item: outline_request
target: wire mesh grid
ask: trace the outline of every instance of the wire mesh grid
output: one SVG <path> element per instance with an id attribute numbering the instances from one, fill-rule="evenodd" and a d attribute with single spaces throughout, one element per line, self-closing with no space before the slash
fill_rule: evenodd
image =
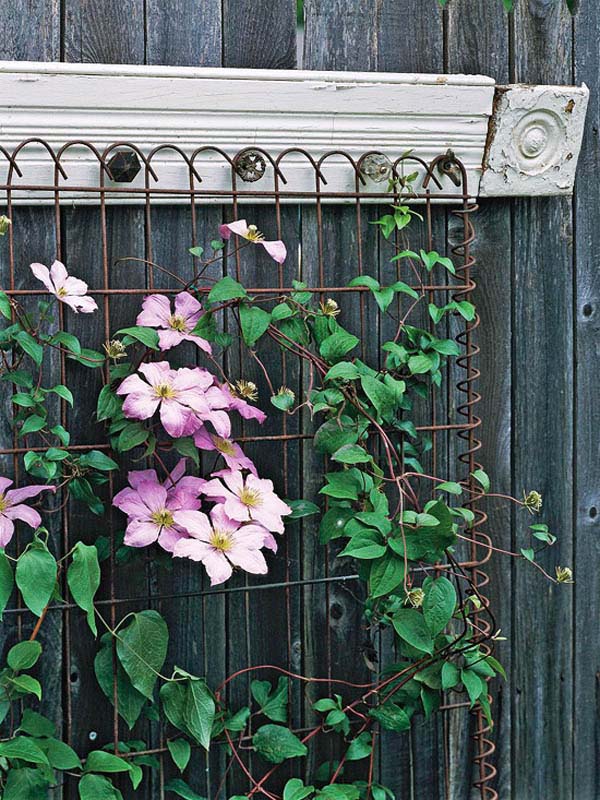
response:
<path id="1" fill-rule="evenodd" d="M 345 327 L 358 335 L 363 359 L 378 359 L 380 345 L 397 324 L 378 318 L 366 287 L 345 285 L 356 275 L 371 275 L 385 284 L 399 279 L 415 286 L 415 276 L 405 263 L 389 264 L 392 252 L 373 224 L 386 204 L 409 200 L 424 218 L 409 231 L 410 247 L 453 253 L 457 274 L 424 286 L 429 301 L 468 299 L 474 287 L 471 214 L 476 210 L 461 162 L 444 154 L 427 165 L 411 152 L 389 165 L 392 189 L 364 177 L 366 153 L 358 162 L 340 151 L 314 156 L 298 148 L 275 155 L 255 147 L 261 174 L 256 179 L 246 150 L 233 157 L 207 146 L 188 156 L 172 144 L 147 153 L 131 142 L 118 142 L 100 150 L 80 140 L 61 147 L 31 139 L 3 155 L 5 177 L 0 192 L 12 224 L 1 258 L 3 288 L 26 307 L 45 294 L 30 276 L 28 263 L 58 258 L 87 283 L 101 310 L 93 318 L 61 314 L 57 325 L 78 335 L 86 346 L 96 347 L 120 328 L 134 324 L 144 294 L 177 291 L 177 276 L 187 282 L 198 270 L 198 261 L 187 249 L 216 239 L 219 223 L 245 217 L 272 238 L 284 239 L 289 259 L 280 266 L 261 258 L 258 247 L 227 254 L 195 283 L 200 292 L 207 292 L 214 281 L 227 273 L 264 299 L 288 295 L 298 279 L 321 298 L 337 300 Z M 335 547 L 320 545 L 311 520 L 292 525 L 264 578 L 236 576 L 223 587 L 209 588 L 198 566 L 178 563 L 165 570 L 149 552 L 131 561 L 119 542 L 119 520 L 109 513 L 96 519 L 73 501 L 58 497 L 49 527 L 55 553 L 66 553 L 77 538 L 92 543 L 99 534 L 109 534 L 111 546 L 98 603 L 113 627 L 129 611 L 158 608 L 171 627 L 169 662 L 206 676 L 213 686 L 240 670 L 241 676 L 227 686 L 231 707 L 248 702 L 250 677 L 273 678 L 273 673 L 245 672 L 247 665 L 273 664 L 291 673 L 323 677 L 330 695 L 339 681 L 363 685 L 395 658 L 384 633 L 375 642 L 364 638 L 359 577 L 335 556 Z M 94 652 L 80 616 L 69 603 L 57 601 L 50 606 L 41 671 L 50 684 L 44 706 L 77 750 L 134 737 L 144 743 L 136 751 L 160 762 L 148 796 L 163 797 L 165 777 L 169 772 L 164 733 L 151 719 L 139 723 L 132 735 L 100 693 L 93 675 Z M 439 390 L 433 386 L 418 412 L 424 462 L 432 475 L 464 479 L 477 468 L 477 348 L 472 335 L 479 322 L 450 318 L 447 332 L 460 343 L 462 353 Z M 316 425 L 305 410 L 292 418 L 273 411 L 262 427 L 246 422 L 235 432 L 262 474 L 273 479 L 282 497 L 315 499 L 325 465 L 311 446 Z M 71 450 L 109 449 L 102 425 L 94 423 L 95 401 L 102 379 L 59 353 L 53 354 L 44 370 L 74 390 L 75 411 L 57 399 L 55 411 L 72 434 Z M 451 797 L 454 764 L 450 728 L 473 738 L 474 780 L 484 798 L 498 797 L 490 785 L 496 771 L 489 760 L 494 748 L 481 713 L 469 714 L 464 703 L 448 703 L 434 738 L 444 796 Z M 221 749 L 207 756 L 199 752 L 191 769 L 197 790 L 209 798 L 244 793 L 248 784 L 240 765 Z M 9 386 L 2 388 L 7 417 L 0 423 L 2 468 L 20 481 L 25 452 L 46 449 L 34 435 L 19 438 L 11 426 Z M 379 738 L 375 767 L 383 783 L 403 785 L 398 773 L 409 769 L 411 743 L 384 732 Z M 258 349 L 272 386 L 288 385 L 299 395 L 308 387 L 308 375 L 295 360 L 268 344 Z M 228 376 L 256 382 L 263 407 L 268 408 L 269 384 L 260 363 L 234 345 L 220 360 Z M 477 508 L 474 538 L 481 544 L 461 553 L 461 564 L 481 590 L 487 584 L 485 514 Z M 43 151 L 54 176 L 50 183 L 30 183 L 19 166 L 19 156 L 27 146 Z M 126 186 L 111 180 L 110 159 L 119 151 L 138 154 L 144 179 Z M 185 189 L 162 184 L 152 160 L 167 148 L 179 159 L 190 184 Z M 85 151 L 97 160 L 97 181 L 86 186 L 69 186 L 67 156 Z M 290 697 L 295 730 L 307 730 L 316 690 L 292 681 Z M 204 184 L 196 163 L 208 151 L 228 168 L 229 187 L 217 189 Z M 286 158 L 306 159 L 314 173 L 314 190 L 300 192 L 286 185 Z M 6 616 L 5 633 L 8 644 L 29 634 L 31 621 L 16 597 Z M 353 184 L 347 192 L 327 192 L 327 169 L 342 162 L 352 170 Z M 324 739 L 314 765 L 337 757 L 334 746 Z M 400 188 L 407 171 L 419 173 L 408 195 Z M 77 797 L 75 784 L 66 783 L 56 796 Z M 418 309 L 412 322 L 427 328 L 432 321 Z M 489 634 L 490 622 L 482 616 L 477 624 Z M 141 466 L 137 452 L 129 461 L 133 469 Z M 197 357 L 183 348 L 182 363 Z M 204 454 L 201 469 L 213 467 Z M 247 751 L 250 772 L 256 757 Z M 87 202 L 73 203 L 74 193 Z"/>

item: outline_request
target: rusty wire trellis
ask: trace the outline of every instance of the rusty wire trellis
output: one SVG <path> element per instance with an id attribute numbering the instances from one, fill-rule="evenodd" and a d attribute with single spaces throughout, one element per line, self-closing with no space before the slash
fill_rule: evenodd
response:
<path id="1" fill-rule="evenodd" d="M 268 279 L 247 288 L 252 294 L 269 296 L 286 295 L 293 291 L 292 278 L 312 276 L 307 290 L 324 296 L 358 297 L 358 333 L 364 348 L 368 338 L 365 286 L 343 286 L 330 267 L 325 231 L 335 220 L 335 208 L 343 203 L 354 222 L 353 246 L 357 274 L 378 273 L 378 254 L 373 254 L 366 209 L 403 200 L 419 205 L 424 219 L 423 241 L 430 249 L 451 250 L 457 270 L 453 280 L 421 286 L 430 298 L 469 299 L 475 286 L 471 271 L 475 263 L 470 246 L 475 236 L 471 215 L 478 207 L 469 193 L 465 169 L 458 160 L 444 153 L 428 164 L 410 152 L 387 164 L 387 176 L 396 179 L 391 193 L 364 176 L 374 177 L 364 164 L 381 154 L 367 152 L 357 162 L 340 150 L 314 157 L 302 148 L 291 148 L 274 156 L 262 148 L 245 149 L 233 157 L 215 147 L 203 146 L 188 155 L 175 145 L 161 145 L 148 153 L 131 142 L 115 142 L 101 150 L 90 143 L 77 140 L 57 147 L 38 139 L 30 139 L 9 150 L 0 147 L 5 164 L 0 193 L 5 199 L 6 214 L 14 221 L 9 233 L 3 285 L 8 295 L 24 301 L 46 292 L 27 284 L 26 265 L 39 257 L 25 249 L 32 222 L 20 207 L 40 197 L 49 207 L 43 220 L 52 219 L 51 250 L 45 257 L 68 261 L 72 229 L 68 231 L 69 196 L 75 192 L 93 204 L 93 233 L 100 245 L 100 267 L 91 277 L 81 265 L 73 270 L 90 284 L 90 293 L 99 297 L 104 318 L 102 337 L 108 341 L 114 328 L 110 306 L 119 298 L 132 298 L 126 323 L 121 308 L 121 326 L 133 323 L 142 296 L 149 291 L 171 293 L 174 286 L 157 285 L 153 268 L 138 269 L 139 286 L 116 279 L 115 257 L 134 257 L 153 263 L 158 235 L 164 237 L 152 200 L 178 202 L 180 219 L 187 217 L 189 236 L 185 246 L 195 246 L 215 231 L 204 231 L 206 209 L 213 207 L 228 221 L 242 216 L 243 203 L 258 203 L 272 210 L 277 239 L 292 229 L 287 204 L 310 203 L 308 212 L 295 215 L 298 253 L 292 266 L 278 266 L 277 282 Z M 433 475 L 445 452 L 449 477 L 453 462 L 463 465 L 465 480 L 479 466 L 475 457 L 481 445 L 475 433 L 481 422 L 475 411 L 480 397 L 475 386 L 479 373 L 474 361 L 479 351 L 473 336 L 480 319 L 451 322 L 452 333 L 463 349 L 442 404 L 447 418 L 438 419 L 440 404 L 432 386 L 427 416 L 416 429 L 432 438 L 431 459 Z M 111 532 L 108 586 L 97 604 L 110 607 L 110 622 L 114 628 L 120 606 L 139 608 L 162 602 L 272 592 L 284 597 L 287 619 L 287 663 L 279 665 L 292 673 L 292 593 L 323 585 L 328 601 L 330 586 L 351 584 L 359 577 L 353 573 L 291 576 L 291 553 L 286 543 L 284 579 L 174 592 L 149 591 L 138 595 L 121 595 L 112 523 L 107 523 Z M 254 435 L 242 430 L 236 439 L 263 447 L 280 447 L 282 473 L 278 483 L 288 497 L 290 449 L 313 437 L 305 421 L 292 429 L 284 414 L 278 431 Z M 490 760 L 495 750 L 483 713 L 474 711 L 474 743 L 475 783 L 486 800 L 499 797 L 491 784 L 497 772 Z M 143 208 L 143 252 L 115 252 L 111 236 L 120 223 L 110 204 L 124 199 Z M 470 573 L 473 584 L 481 592 L 489 581 L 484 567 L 491 554 L 491 541 L 483 531 L 487 516 L 474 502 L 473 543 L 458 565 Z M 63 652 L 64 733 L 71 742 L 75 723 L 71 685 L 71 603 L 56 603 L 48 609 L 65 617 Z M 109 163 L 115 152 L 134 152 L 142 164 L 143 184 L 120 185 L 112 181 Z M 38 147 L 52 165 L 53 182 L 29 183 L 19 164 L 19 156 L 26 147 Z M 70 186 L 67 161 L 74 153 L 92 155 L 99 167 L 96 184 Z M 188 188 L 164 186 L 154 161 L 167 150 L 182 161 L 188 176 Z M 225 189 L 204 186 L 197 162 L 207 155 L 222 159 L 229 169 L 230 187 Z M 286 189 L 285 159 L 306 159 L 315 176 L 313 191 Z M 8 444 L 6 427 L 0 457 L 11 457 L 14 475 L 19 478 L 23 453 L 47 449 L 16 437 Z M 327 168 L 333 162 L 347 164 L 353 173 L 353 187 L 342 193 L 327 190 Z M 61 516 L 61 546 L 66 554 L 71 543 L 69 506 L 64 505 Z M 109 449 L 101 434 L 87 442 L 72 441 L 69 450 Z M 231 266 L 226 255 L 223 266 L 246 285 L 243 261 L 238 250 Z M 404 195 L 400 188 L 405 169 L 418 171 L 417 188 Z M 161 769 L 159 786 L 162 797 L 164 740 L 161 736 L 144 753 L 160 756 Z M 485 607 L 473 620 L 487 638 L 493 632 Z M 57 366 L 64 385 L 73 369 L 61 351 Z M 11 620 L 16 617 L 19 637 L 24 625 L 22 608 L 18 603 L 6 612 Z M 440 225 L 433 208 L 434 199 L 443 202 L 451 213 Z M 111 727 L 115 747 L 122 738 L 116 702 Z M 290 373 L 290 359 L 282 354 L 279 368 L 283 384 Z M 67 407 L 61 401 L 61 420 L 68 425 Z M 330 663 L 319 665 L 334 683 Z M 468 703 L 447 703 L 446 709 L 465 708 Z M 446 787 L 448 783 L 449 757 L 445 751 Z M 212 779 L 209 774 L 207 790 L 210 796 Z M 215 785 L 225 780 L 216 774 Z M 463 444 L 457 451 L 456 435 Z M 65 323 L 61 309 L 60 327 Z M 198 286 L 202 292 L 211 286 Z"/>

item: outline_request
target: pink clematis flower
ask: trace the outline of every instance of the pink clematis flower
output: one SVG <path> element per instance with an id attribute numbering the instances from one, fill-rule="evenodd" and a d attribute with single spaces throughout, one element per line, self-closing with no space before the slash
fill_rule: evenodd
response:
<path id="1" fill-rule="evenodd" d="M 252 524 L 243 525 L 228 517 L 222 505 L 216 505 L 211 512 L 210 519 L 203 512 L 182 510 L 175 513 L 175 520 L 189 532 L 189 538 L 182 539 L 175 544 L 174 557 L 183 557 L 202 562 L 210 578 L 211 585 L 221 584 L 231 576 L 235 566 L 253 574 L 267 574 L 267 565 L 261 550 L 264 542 L 265 532 L 261 526 Z"/>
<path id="2" fill-rule="evenodd" d="M 209 354 L 212 352 L 209 342 L 194 334 L 192 332 L 203 313 L 201 304 L 189 292 L 181 292 L 174 297 L 174 314 L 171 310 L 170 300 L 164 295 L 151 295 L 145 298 L 136 321 L 137 325 L 158 328 L 159 344 L 161 350 L 168 350 L 184 341 L 192 341 L 205 352 Z"/>
<path id="3" fill-rule="evenodd" d="M 31 485 L 17 489 L 7 490 L 14 482 L 8 478 L 0 477 L 0 547 L 4 548 L 10 541 L 14 532 L 14 520 L 20 520 L 36 530 L 41 524 L 41 516 L 36 510 L 21 502 L 36 496 L 46 490 L 55 492 L 57 487 L 45 485 Z"/>
<path id="4" fill-rule="evenodd" d="M 88 286 L 85 282 L 68 274 L 64 264 L 56 260 L 49 269 L 41 263 L 31 263 L 30 268 L 35 277 L 43 283 L 51 294 L 55 295 L 58 300 L 66 304 L 76 312 L 90 313 L 97 310 L 98 306 L 92 298 L 87 296 Z"/>
<path id="5" fill-rule="evenodd" d="M 136 547 L 143 547 L 157 541 L 162 548 L 172 553 L 176 543 L 187 536 L 186 530 L 175 523 L 174 516 L 178 510 L 198 510 L 201 505 L 198 495 L 204 483 L 202 479 L 183 475 L 186 459 L 182 459 L 167 478 L 161 485 L 154 469 L 128 472 L 129 486 L 120 491 L 113 499 L 113 504 L 129 517 L 124 540 L 125 545 Z"/>
<path id="6" fill-rule="evenodd" d="M 200 368 L 189 368 L 171 369 L 167 361 L 140 364 L 139 370 L 147 381 L 142 380 L 139 374 L 129 375 L 118 387 L 117 394 L 126 396 L 123 406 L 123 411 L 126 417 L 143 420 L 150 419 L 158 408 L 162 424 L 168 434 L 176 438 L 190 435 L 200 428 L 204 422 L 210 422 L 219 436 L 228 437 L 231 429 L 229 417 L 225 410 L 228 405 L 227 399 L 219 387 L 214 386 L 214 378 L 208 371 Z"/>
<path id="7" fill-rule="evenodd" d="M 267 252 L 277 263 L 281 264 L 285 261 L 287 254 L 286 245 L 280 240 L 270 241 L 266 241 L 263 234 L 257 230 L 256 225 L 247 225 L 246 220 L 239 220 L 231 223 L 220 225 L 219 230 L 220 234 L 225 240 L 229 239 L 232 233 L 240 236 L 255 244 L 259 244 L 263 246 Z"/>
<path id="8" fill-rule="evenodd" d="M 267 416 L 262 410 L 252 405 L 236 393 L 232 392 L 231 386 L 223 383 L 220 387 L 222 392 L 228 400 L 228 409 L 237 411 L 244 419 L 255 419 L 262 424 Z M 244 385 L 253 385 L 246 382 Z"/>
<path id="9" fill-rule="evenodd" d="M 253 463 L 244 453 L 241 447 L 230 438 L 223 438 L 211 433 L 204 427 L 203 427 L 194 434 L 194 443 L 199 449 L 207 451 L 216 451 L 222 456 L 230 470 L 235 470 L 246 469 L 256 475 L 256 469 Z"/>
<path id="10" fill-rule="evenodd" d="M 201 492 L 206 496 L 223 502 L 225 513 L 232 519 L 241 522 L 252 521 L 261 525 L 268 531 L 280 533 L 284 533 L 284 524 L 282 518 L 293 510 L 274 493 L 272 480 L 258 478 L 255 474 L 250 474 L 245 477 L 238 471 L 224 471 L 219 473 L 219 478 L 214 478 L 206 482 Z"/>

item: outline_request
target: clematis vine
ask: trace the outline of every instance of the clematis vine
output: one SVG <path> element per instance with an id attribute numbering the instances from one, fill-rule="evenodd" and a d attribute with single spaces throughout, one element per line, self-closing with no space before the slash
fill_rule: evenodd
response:
<path id="1" fill-rule="evenodd" d="M 176 543 L 187 535 L 187 531 L 175 522 L 174 515 L 179 510 L 198 510 L 201 505 L 198 495 L 205 481 L 199 478 L 184 475 L 186 459 L 182 459 L 162 484 L 159 480 L 155 470 L 132 471 L 128 473 L 129 485 L 114 496 L 112 504 L 128 516 L 128 521 L 124 541 L 126 545 L 134 547 L 144 547 L 156 542 L 167 552 L 173 552 Z"/>
<path id="2" fill-rule="evenodd" d="M 225 411 L 228 407 L 228 400 L 220 388 L 214 385 L 214 377 L 206 370 L 199 368 L 188 368 L 172 369 L 167 361 L 144 363 L 139 366 L 139 371 L 146 380 L 142 380 L 139 374 L 129 375 L 118 387 L 117 394 L 126 396 L 123 406 L 123 412 L 126 417 L 142 420 L 151 418 L 158 409 L 161 422 L 167 433 L 176 438 L 193 434 L 206 422 L 210 422 L 219 436 L 229 437 L 231 427 L 229 417 Z"/>
<path id="3" fill-rule="evenodd" d="M 217 504 L 210 513 L 210 518 L 202 512 L 193 510 L 182 510 L 174 513 L 175 522 L 188 530 L 189 537 L 178 541 L 174 548 L 174 556 L 202 562 L 209 576 L 212 585 L 220 584 L 230 578 L 235 566 L 249 573 L 256 574 L 266 574 L 268 570 L 264 556 L 260 549 L 264 546 L 266 531 L 260 525 L 252 524 L 244 525 L 228 516 L 223 505 Z"/>
<path id="4" fill-rule="evenodd" d="M 38 511 L 23 503 L 22 501 L 33 498 L 45 491 L 55 492 L 57 487 L 46 485 L 32 485 L 16 489 L 8 489 L 14 482 L 8 478 L 0 477 L 0 547 L 4 548 L 10 541 L 14 533 L 14 520 L 20 520 L 35 529 L 41 526 L 41 517 Z"/>
<path id="5" fill-rule="evenodd" d="M 84 281 L 68 274 L 66 268 L 62 262 L 55 260 L 49 269 L 43 264 L 36 262 L 31 264 L 30 268 L 34 276 L 43 283 L 50 293 L 54 295 L 59 301 L 66 304 L 76 312 L 91 313 L 97 310 L 98 306 L 93 298 L 87 296 L 88 286 Z"/>
<path id="6" fill-rule="evenodd" d="M 171 308 L 171 302 L 166 296 L 154 294 L 146 297 L 142 305 L 142 310 L 138 315 L 136 325 L 151 327 L 158 329 L 159 345 L 161 350 L 166 351 L 184 341 L 189 341 L 194 343 L 206 353 L 211 354 L 211 345 L 204 339 L 192 333 L 203 312 L 201 304 L 189 292 L 181 292 L 174 297 L 174 312 Z"/>
<path id="7" fill-rule="evenodd" d="M 206 496 L 224 504 L 225 513 L 232 519 L 241 522 L 250 521 L 258 523 L 271 532 L 284 533 L 284 526 L 283 517 L 291 513 L 292 509 L 278 497 L 274 490 L 272 481 L 268 479 L 262 479 L 253 474 L 249 474 L 245 478 L 240 471 L 222 471 L 214 478 L 206 482 L 202 489 L 202 493 Z"/>
<path id="8" fill-rule="evenodd" d="M 255 225 L 248 225 L 244 219 L 225 224 L 222 224 L 219 228 L 220 234 L 225 240 L 229 240 L 232 233 L 242 237 L 252 243 L 262 245 L 273 260 L 282 265 L 287 257 L 287 250 L 285 245 L 281 240 L 267 241 L 264 236 Z"/>

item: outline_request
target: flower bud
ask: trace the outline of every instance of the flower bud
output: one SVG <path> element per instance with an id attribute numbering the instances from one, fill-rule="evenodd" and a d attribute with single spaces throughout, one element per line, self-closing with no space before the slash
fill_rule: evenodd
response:
<path id="1" fill-rule="evenodd" d="M 4 236 L 8 231 L 12 223 L 11 219 L 5 215 L 0 215 L 0 235 Z"/>
<path id="2" fill-rule="evenodd" d="M 574 584 L 572 570 L 568 567 L 556 566 L 555 571 L 556 579 L 558 583 L 570 584 Z"/>
<path id="3" fill-rule="evenodd" d="M 419 588 L 414 588 L 407 593 L 407 600 L 413 608 L 418 608 L 422 606 L 425 596 L 423 589 Z"/>
<path id="4" fill-rule="evenodd" d="M 530 513 L 536 513 L 540 511 L 542 506 L 542 497 L 540 493 L 534 490 L 533 490 L 528 493 L 524 494 L 524 498 L 523 503 Z"/>
<path id="5" fill-rule="evenodd" d="M 118 339 L 114 339 L 104 343 L 103 348 L 108 358 L 116 361 L 127 356 L 125 345 Z"/>
<path id="6" fill-rule="evenodd" d="M 335 300 L 329 298 L 320 303 L 320 308 L 324 316 L 334 317 L 337 316 L 340 312 L 339 306 Z"/>

